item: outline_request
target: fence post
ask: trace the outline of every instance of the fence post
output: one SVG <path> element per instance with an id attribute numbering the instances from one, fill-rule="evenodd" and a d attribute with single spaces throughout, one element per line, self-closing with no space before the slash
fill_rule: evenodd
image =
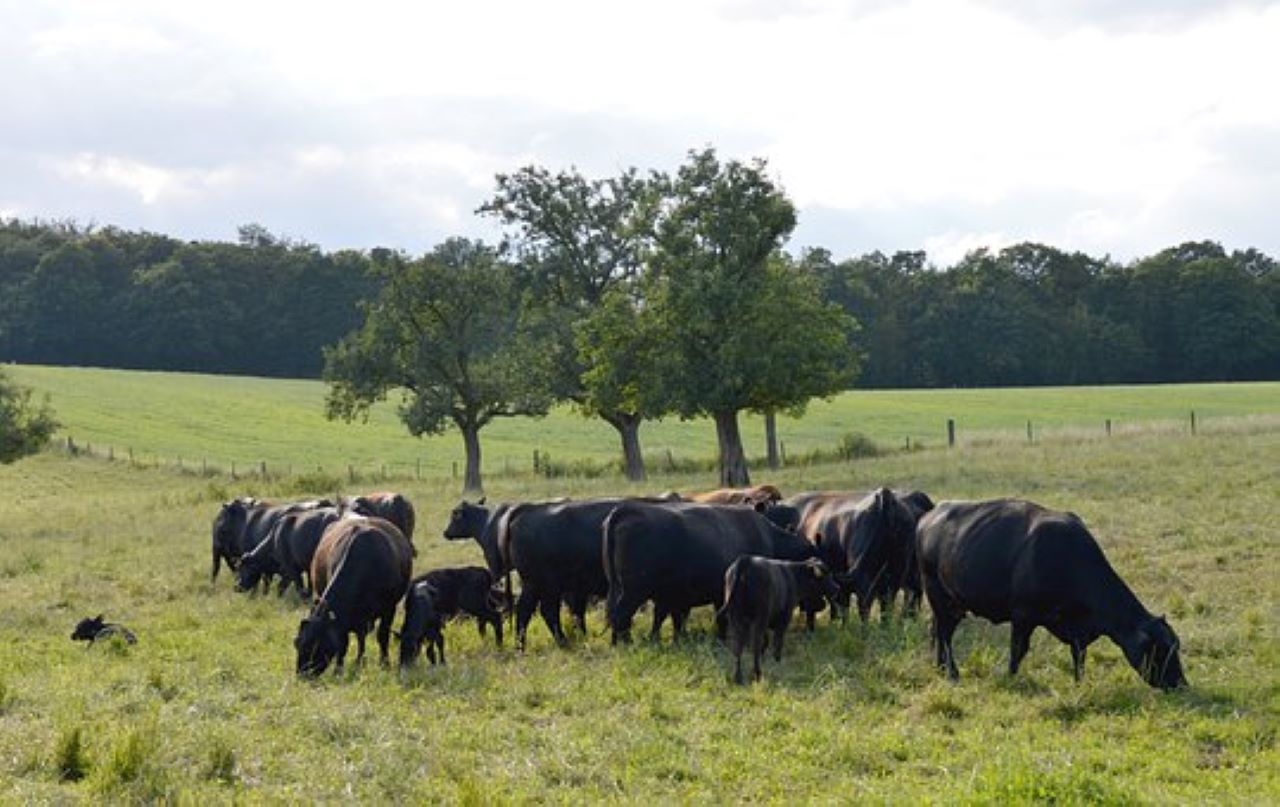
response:
<path id="1" fill-rule="evenodd" d="M 1105 428 L 1107 436 L 1110 437 L 1112 433 L 1112 422 L 1110 418 L 1105 419 Z"/>
<path id="2" fill-rule="evenodd" d="M 237 479 L 235 462 L 233 460 L 231 463 L 231 479 Z"/>
<path id="3" fill-rule="evenodd" d="M 386 465 L 384 462 L 381 466 L 381 477 L 384 482 L 387 480 L 387 476 Z"/>
<path id="4" fill-rule="evenodd" d="M 456 459 L 452 463 L 452 478 L 455 479 L 457 478 L 458 468 Z"/>
<path id="5" fill-rule="evenodd" d="M 667 447 L 666 452 L 666 456 L 668 465 L 668 470 L 674 472 L 675 468 L 675 464 L 673 455 L 671 449 Z"/>
<path id="6" fill-rule="evenodd" d="M 416 459 L 415 466 L 415 479 L 420 481 L 421 475 L 421 461 L 420 457 Z"/>
<path id="7" fill-rule="evenodd" d="M 1027 432 L 1027 438 L 1029 443 L 1033 441 L 1033 432 L 1032 421 L 1029 419 L 1026 426 Z"/>
<path id="8" fill-rule="evenodd" d="M 533 471 L 535 475 L 539 472 L 539 450 L 534 448 L 533 453 Z"/>
<path id="9" fill-rule="evenodd" d="M 349 464 L 348 469 L 349 482 L 354 484 L 355 480 L 355 475 L 353 465 Z"/>
<path id="10" fill-rule="evenodd" d="M 911 440 L 910 435 L 907 435 L 905 439 L 905 451 L 909 453 L 911 450 Z"/>
<path id="11" fill-rule="evenodd" d="M 787 463 L 786 453 L 785 442 L 780 440 L 779 445 L 780 463 L 784 468 Z"/>
<path id="12" fill-rule="evenodd" d="M 182 459 L 179 455 L 176 460 L 177 469 L 180 471 L 182 470 Z"/>
<path id="13" fill-rule="evenodd" d="M 131 447 L 127 447 L 127 451 L 129 459 L 129 462 L 132 466 L 134 463 L 134 459 L 133 450 Z"/>
<path id="14" fill-rule="evenodd" d="M 113 446 L 108 446 L 108 460 L 113 462 L 114 458 L 114 450 Z"/>
<path id="15" fill-rule="evenodd" d="M 207 458 L 202 458 L 201 463 L 201 471 L 202 475 L 207 475 Z"/>
<path id="16" fill-rule="evenodd" d="M 1194 435 L 1196 434 L 1196 415 L 1194 410 L 1191 410 L 1190 415 L 1190 426 L 1191 434 Z"/>
<path id="17" fill-rule="evenodd" d="M 954 419 L 948 418 L 947 423 L 948 447 L 955 447 L 955 423 Z"/>

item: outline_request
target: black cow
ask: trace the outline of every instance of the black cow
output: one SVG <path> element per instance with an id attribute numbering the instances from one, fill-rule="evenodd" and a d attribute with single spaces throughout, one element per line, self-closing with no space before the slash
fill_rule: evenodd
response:
<path id="1" fill-rule="evenodd" d="M 431 585 L 425 580 L 420 578 L 410 584 L 404 598 L 405 618 L 399 633 L 400 647 L 400 667 L 405 668 L 411 666 L 423 648 L 424 640 L 427 658 L 432 665 L 437 664 L 437 650 L 440 664 L 445 664 L 445 645 L 443 633 L 443 617 L 436 609 Z"/>
<path id="2" fill-rule="evenodd" d="M 811 537 L 819 549 L 819 555 L 834 573 L 841 585 L 840 610 L 847 608 L 851 595 L 856 595 L 860 617 L 865 621 L 874 602 L 880 600 L 882 615 L 886 615 L 898 590 L 905 590 L 907 611 L 913 612 L 919 607 L 920 587 L 914 547 L 914 529 L 919 516 L 934 506 L 926 494 L 918 491 L 902 492 L 881 488 L 870 493 L 845 492 L 805 493 L 787 501 L 800 512 L 800 532 Z"/>
<path id="3" fill-rule="evenodd" d="M 240 558 L 254 549 L 266 538 L 276 521 L 285 514 L 323 507 L 330 507 L 334 504 L 326 499 L 322 499 L 280 504 L 273 504 L 248 497 L 242 497 L 223 504 L 212 525 L 212 567 L 211 580 L 216 580 L 222 560 L 234 572 Z"/>
<path id="4" fill-rule="evenodd" d="M 90 645 L 99 640 L 105 640 L 117 635 L 130 645 L 137 643 L 136 635 L 126 627 L 117 623 L 110 623 L 104 622 L 104 615 L 100 614 L 96 617 L 79 620 L 70 637 L 74 641 L 85 641 Z"/>
<path id="5" fill-rule="evenodd" d="M 350 633 L 356 633 L 358 644 L 357 663 L 363 658 L 365 638 L 376 620 L 381 662 L 389 662 L 389 639 L 396 610 L 407 589 L 411 574 L 412 547 L 397 527 L 384 519 L 347 515 L 326 528 L 313 560 L 311 575 L 316 591 L 321 592 L 308 616 L 301 621 L 295 641 L 298 675 L 319 676 L 336 657 L 336 670 L 342 669 Z"/>
<path id="6" fill-rule="evenodd" d="M 485 498 L 481 498 L 477 503 L 473 504 L 463 501 L 452 510 L 449 521 L 444 530 L 443 537 L 449 541 L 473 538 L 481 548 L 488 568 L 495 580 L 501 579 L 507 568 L 498 546 L 498 531 L 499 523 L 512 504 L 499 504 L 489 507 L 485 505 Z"/>
<path id="7" fill-rule="evenodd" d="M 834 599 L 839 593 L 839 589 L 824 563 L 815 557 L 805 561 L 783 561 L 750 555 L 738 557 L 729 567 L 724 576 L 724 603 L 720 615 L 728 624 L 731 640 L 731 651 L 736 657 L 735 683 L 743 684 L 742 652 L 749 640 L 752 650 L 754 679 L 761 679 L 761 659 L 768 641 L 767 631 L 772 631 L 775 661 L 781 661 L 783 638 L 798 604 L 815 599 Z"/>
<path id="8" fill-rule="evenodd" d="M 316 550 L 327 527 L 341 517 L 343 511 L 334 507 L 319 507 L 315 509 L 286 514 L 278 518 L 265 540 L 241 558 L 236 571 L 238 590 L 251 591 L 263 577 L 275 574 L 281 576 L 277 594 L 282 595 L 291 584 L 305 597 L 311 596 L 310 569 Z M 304 586 L 303 574 L 308 578 Z"/>
<path id="9" fill-rule="evenodd" d="M 1015 675 L 1035 628 L 1042 626 L 1071 648 L 1075 678 L 1082 676 L 1088 644 L 1105 635 L 1120 646 L 1130 663 L 1150 685 L 1167 690 L 1187 684 L 1179 659 L 1179 640 L 1167 621 L 1148 612 L 1108 562 L 1092 535 L 1076 514 L 1052 511 L 1025 500 L 997 500 L 977 502 L 943 502 L 920 521 L 917 535 L 919 562 L 925 592 L 934 615 L 934 635 L 938 663 L 954 681 L 959 677 L 952 646 L 954 630 L 967 611 L 996 623 L 1011 622 L 1009 673 Z"/>
<path id="10" fill-rule="evenodd" d="M 661 504 L 631 501 L 620 504 L 606 519 L 603 534 L 604 567 L 609 584 L 607 612 L 614 642 L 629 641 L 633 615 L 648 599 L 654 602 L 654 619 L 651 637 L 657 639 L 662 621 L 670 614 L 677 639 L 682 635 L 689 611 L 695 606 L 712 604 L 718 608 L 723 605 L 725 571 L 740 556 L 750 554 L 787 560 L 802 560 L 815 556 L 815 548 L 803 537 L 774 525 L 751 507 L 683 503 Z M 717 617 L 717 632 L 723 639 L 725 628 L 724 618 Z"/>
<path id="11" fill-rule="evenodd" d="M 585 613 L 591 597 L 603 598 L 609 590 L 602 563 L 602 526 L 608 514 L 626 499 L 606 498 L 545 503 L 527 503 L 514 506 L 502 517 L 497 536 L 500 555 L 520 574 L 521 590 L 515 604 L 517 647 L 524 649 L 527 627 L 535 609 L 539 611 L 557 643 L 564 647 L 568 641 L 560 621 L 561 603 L 567 603 L 580 631 L 586 634 Z"/>
<path id="12" fill-rule="evenodd" d="M 487 569 L 475 566 L 434 570 L 421 575 L 412 582 L 406 598 L 406 618 L 401 637 L 402 658 L 404 662 L 406 637 L 421 644 L 422 634 L 408 635 L 420 625 L 430 625 L 430 620 L 417 614 L 418 600 L 425 598 L 430 602 L 431 610 L 441 621 L 454 618 L 464 613 L 475 617 L 482 637 L 488 625 L 493 627 L 497 645 L 501 647 L 503 640 L 502 615 L 505 603 L 505 594 L 496 589 L 492 576 Z M 417 655 L 417 648 L 411 648 L 410 661 Z M 443 639 L 439 648 L 443 660 Z"/>

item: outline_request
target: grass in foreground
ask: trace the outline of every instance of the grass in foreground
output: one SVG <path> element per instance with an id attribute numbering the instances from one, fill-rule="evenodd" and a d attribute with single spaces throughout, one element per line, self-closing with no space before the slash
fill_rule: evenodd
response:
<path id="1" fill-rule="evenodd" d="M 931 669 L 925 622 L 895 618 L 869 625 L 821 626 L 813 637 L 791 632 L 782 665 L 767 664 L 762 685 L 734 687 L 727 653 L 708 635 L 709 613 L 698 614 L 694 641 L 610 649 L 598 611 L 591 614 L 590 635 L 561 652 L 536 623 L 525 656 L 480 641 L 471 623 L 448 628 L 449 667 L 419 669 L 405 679 L 372 663 L 344 678 L 307 683 L 294 679 L 291 641 L 303 607 L 295 601 L 235 594 L 226 578 L 208 582 L 209 524 L 219 501 L 234 493 L 224 482 L 47 455 L 0 469 L 0 591 L 0 799 L 47 802 L 71 798 L 305 801 L 692 800 L 1070 802 L 1274 802 L 1280 799 L 1280 641 L 1276 612 L 1280 596 L 1280 429 L 1251 427 L 1197 438 L 1161 436 L 929 451 L 841 465 L 790 469 L 774 479 L 785 489 L 915 485 L 940 498 L 1018 495 L 1077 512 L 1089 523 L 1116 567 L 1150 609 L 1166 613 L 1183 640 L 1189 691 L 1165 695 L 1145 687 L 1106 639 L 1095 645 L 1083 684 L 1072 682 L 1067 649 L 1039 631 L 1019 678 L 1003 675 L 1008 630 L 966 620 L 957 637 L 964 681 L 950 685 Z M 419 508 L 419 568 L 481 562 L 473 544 L 446 543 L 438 536 L 454 496 L 425 483 L 405 488 Z M 109 644 L 86 649 L 66 638 L 77 619 L 101 611 L 137 631 L 139 645 Z M 618 492 L 619 483 L 577 482 L 570 488 L 539 480 L 493 485 L 495 499 Z M 649 489 L 705 487 L 706 480 L 664 476 Z"/>

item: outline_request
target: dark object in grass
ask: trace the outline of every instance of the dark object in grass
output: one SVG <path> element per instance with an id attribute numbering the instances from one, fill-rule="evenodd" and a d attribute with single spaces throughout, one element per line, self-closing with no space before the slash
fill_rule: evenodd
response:
<path id="1" fill-rule="evenodd" d="M 432 647 L 439 648 L 440 663 L 444 663 L 443 637 L 440 632 L 445 621 L 466 613 L 476 618 L 482 637 L 488 625 L 493 627 L 497 644 L 501 647 L 503 638 L 502 615 L 509 600 L 504 591 L 497 588 L 488 570 L 477 565 L 433 570 L 413 579 L 405 598 L 405 617 L 400 636 L 402 665 L 411 664 L 421 650 L 424 638 L 428 641 L 426 648 L 429 662 L 434 663 Z"/>
<path id="2" fill-rule="evenodd" d="M 1053 511 L 1019 499 L 973 502 L 943 502 L 919 522 L 917 538 L 919 562 L 924 590 L 934 616 L 934 633 L 937 662 L 955 681 L 959 677 L 951 641 L 958 623 L 968 611 L 996 623 L 1011 622 L 1010 675 L 1015 674 L 1028 649 L 1032 631 L 1042 626 L 1071 648 L 1075 678 L 1082 676 L 1088 644 L 1105 635 L 1121 647 L 1127 660 L 1149 685 L 1167 690 L 1187 685 L 1179 657 L 1179 639 L 1163 617 L 1151 615 L 1117 574 L 1082 521 L 1073 513 Z"/>
<path id="3" fill-rule="evenodd" d="M 97 617 L 81 619 L 77 624 L 70 638 L 76 641 L 85 641 L 91 646 L 95 641 L 108 639 L 113 636 L 120 636 L 129 644 L 136 644 L 137 640 L 136 635 L 121 624 L 104 622 L 104 616 L 100 613 Z"/>

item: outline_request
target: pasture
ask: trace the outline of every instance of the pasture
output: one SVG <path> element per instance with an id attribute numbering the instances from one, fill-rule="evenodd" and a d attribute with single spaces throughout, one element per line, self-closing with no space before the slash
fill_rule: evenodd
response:
<path id="1" fill-rule="evenodd" d="M 813 636 L 792 630 L 781 666 L 768 661 L 762 684 L 731 685 L 729 654 L 711 637 L 709 609 L 695 611 L 690 642 L 610 648 L 598 607 L 589 614 L 589 633 L 561 651 L 535 621 L 525 655 L 480 639 L 470 621 L 448 627 L 449 665 L 400 674 L 371 662 L 341 678 L 295 679 L 292 639 L 304 607 L 297 599 L 237 594 L 226 576 L 209 583 L 209 523 L 222 500 L 243 493 L 283 497 L 306 494 L 305 479 L 231 481 L 47 453 L 0 470 L 0 800 L 165 799 L 200 802 L 259 801 L 773 801 L 1275 803 L 1280 792 L 1280 423 L 1264 417 L 1213 420 L 1195 438 L 1178 430 L 1134 430 L 1103 441 L 1066 434 L 1032 444 L 1011 440 L 926 450 L 754 475 L 790 491 L 890 484 L 923 488 L 937 499 L 1022 496 L 1081 514 L 1144 605 L 1167 616 L 1181 637 L 1190 689 L 1165 695 L 1146 686 L 1105 638 L 1093 647 L 1083 683 L 1072 681 L 1068 649 L 1040 631 L 1017 679 L 1003 674 L 1009 632 L 970 618 L 956 636 L 963 680 L 951 685 L 932 668 L 926 621 L 895 617 L 866 625 L 821 623 Z M 457 493 L 446 480 L 399 484 L 418 507 L 417 570 L 482 562 L 474 542 L 446 543 L 439 535 Z M 143 405 L 117 427 L 190 456 L 215 448 L 212 393 L 193 392 L 186 405 L 197 436 Z M 259 417 L 225 440 L 249 446 L 258 434 L 279 434 L 278 452 L 296 447 L 294 412 L 313 411 L 319 393 L 297 382 L 260 382 L 291 390 L 293 410 L 250 400 Z M 515 477 L 489 480 L 489 497 L 503 500 L 640 491 L 614 479 L 559 480 Z M 100 612 L 133 628 L 140 641 L 85 647 L 67 638 L 77 619 Z M 306 461 L 324 462 L 373 432 L 327 426 Z M 643 490 L 707 488 L 711 476 L 656 475 Z M 93 403 L 73 404 L 56 399 L 63 421 L 74 424 Z M 1206 395 L 1263 397 L 1262 388 L 1205 388 Z M 877 427 L 835 417 L 836 427 L 876 433 Z M 32 368 L 17 368 L 18 380 L 41 387 Z M 563 413 L 555 429 L 582 423 Z M 545 432 L 548 450 L 569 454 Z"/>
<path id="2" fill-rule="evenodd" d="M 131 447 L 140 461 L 200 467 L 203 462 L 226 473 L 234 464 L 241 473 L 266 463 L 270 472 L 312 473 L 318 468 L 328 475 L 346 476 L 349 465 L 364 477 L 380 474 L 383 465 L 392 477 L 412 477 L 443 478 L 463 464 L 463 445 L 456 432 L 420 439 L 411 438 L 397 418 L 393 401 L 375 407 L 366 423 L 332 423 L 323 418 L 324 383 L 311 381 L 79 368 L 14 366 L 6 368 L 19 383 L 50 394 L 64 435 L 121 459 Z M 1103 435 L 1105 419 L 1112 419 L 1114 433 L 1151 429 L 1155 423 L 1173 433 L 1187 431 L 1192 409 L 1202 424 L 1215 418 L 1252 415 L 1280 415 L 1280 383 L 1055 388 L 882 391 L 855 391 L 811 404 L 802 419 L 779 416 L 779 435 L 792 460 L 816 450 L 831 451 L 845 433 L 861 433 L 885 449 L 946 446 L 946 420 L 955 418 L 960 444 L 981 444 L 1003 440 L 1026 441 L 1026 422 L 1032 419 L 1036 437 Z M 534 451 L 572 469 L 574 462 L 597 466 L 617 461 L 620 452 L 615 431 L 598 419 L 588 419 L 563 406 L 543 419 L 498 419 L 481 432 L 485 473 L 492 477 L 509 470 L 517 475 L 530 471 Z M 707 420 L 682 421 L 673 417 L 641 427 L 641 439 L 651 473 L 669 470 L 668 455 L 681 467 L 713 460 L 716 451 L 714 426 Z M 749 456 L 765 455 L 762 417 L 742 414 L 743 439 Z"/>

